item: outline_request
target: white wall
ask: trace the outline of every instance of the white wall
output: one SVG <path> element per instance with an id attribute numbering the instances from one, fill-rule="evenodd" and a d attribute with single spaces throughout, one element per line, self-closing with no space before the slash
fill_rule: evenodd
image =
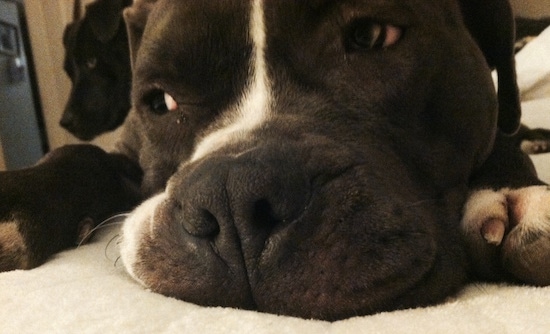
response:
<path id="1" fill-rule="evenodd" d="M 0 144 L 0 171 L 2 171 L 6 170 L 6 166 L 5 164 L 3 152 L 1 142 Z"/>
<path id="2" fill-rule="evenodd" d="M 510 0 L 516 14 L 523 17 L 530 17 L 537 18 L 546 16 L 550 16 L 550 0 Z"/>

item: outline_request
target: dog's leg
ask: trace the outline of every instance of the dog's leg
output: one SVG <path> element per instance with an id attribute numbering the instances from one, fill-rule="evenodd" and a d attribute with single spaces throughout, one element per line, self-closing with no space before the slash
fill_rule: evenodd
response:
<path id="1" fill-rule="evenodd" d="M 532 154 L 536 154 L 545 153 L 550 151 L 550 130 L 542 128 L 531 129 L 523 125 L 522 125 L 517 135 L 517 141 L 521 148 L 525 153 Z"/>
<path id="2" fill-rule="evenodd" d="M 472 180 L 471 193 L 464 208 L 462 227 L 474 274 L 479 278 L 491 280 L 518 280 L 529 284 L 542 285 L 550 285 L 550 188 L 537 178 L 531 161 L 514 143 L 516 138 L 498 136 L 493 152 L 482 169 Z"/>
<path id="3" fill-rule="evenodd" d="M 0 271 L 19 269 L 29 269 L 40 265 L 52 254 L 73 246 L 78 242 L 87 239 L 87 232 L 103 220 L 116 213 L 130 209 L 139 200 L 138 189 L 142 171 L 130 160 L 120 155 L 108 154 L 96 147 L 89 145 L 73 145 L 54 150 L 43 158 L 36 166 L 26 169 L 0 173 Z"/>

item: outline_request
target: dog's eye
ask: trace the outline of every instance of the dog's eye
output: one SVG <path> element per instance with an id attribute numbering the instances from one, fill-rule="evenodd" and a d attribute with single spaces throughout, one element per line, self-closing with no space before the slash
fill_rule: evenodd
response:
<path id="1" fill-rule="evenodd" d="M 381 24 L 368 19 L 362 19 L 353 23 L 350 27 L 348 33 L 347 46 L 348 50 L 356 51 L 363 50 L 373 50 L 386 48 L 396 43 L 402 37 L 402 28 L 388 24 Z"/>
<path id="2" fill-rule="evenodd" d="M 161 90 L 157 90 L 149 95 L 149 96 L 146 100 L 146 102 L 153 113 L 161 115 L 167 113 L 167 112 L 176 110 L 178 108 L 178 104 L 172 96 L 165 92 Z"/>
<path id="3" fill-rule="evenodd" d="M 86 65 L 89 70 L 90 70 L 94 69 L 96 67 L 97 63 L 97 58 L 93 57 L 88 59 L 87 58 Z"/>

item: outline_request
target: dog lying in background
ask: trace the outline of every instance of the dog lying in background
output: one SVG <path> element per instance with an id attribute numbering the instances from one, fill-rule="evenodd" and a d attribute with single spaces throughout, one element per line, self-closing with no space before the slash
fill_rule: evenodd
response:
<path id="1" fill-rule="evenodd" d="M 536 154 L 545 153 L 550 151 L 550 130 L 541 128 L 531 129 L 523 124 L 515 137 L 522 150 L 528 154 Z M 518 52 L 543 31 L 550 26 L 550 18 L 545 18 L 535 19 L 518 17 L 515 19 L 516 33 L 515 51 Z"/>
<path id="2" fill-rule="evenodd" d="M 550 130 L 543 128 L 536 128 L 532 129 L 522 124 L 516 136 L 515 136 L 517 144 L 519 145 L 522 151 L 528 154 L 538 154 L 550 152 Z"/>
<path id="3" fill-rule="evenodd" d="M 515 48 L 516 52 L 520 51 L 524 46 L 532 40 L 544 30 L 550 26 L 550 17 L 545 17 L 537 19 L 529 18 L 518 17 L 515 19 L 516 29 L 516 39 Z"/>
<path id="4" fill-rule="evenodd" d="M 98 0 L 86 6 L 85 16 L 69 24 L 65 29 L 63 39 L 65 50 L 64 70 L 71 80 L 72 84 L 71 92 L 62 117 L 59 124 L 78 138 L 84 140 L 90 140 L 101 134 L 115 129 L 121 125 L 129 112 L 130 104 L 131 73 L 127 34 L 122 15 L 122 10 L 133 2 L 130 0 Z"/>
<path id="5" fill-rule="evenodd" d="M 513 16 L 507 0 L 375 0 L 231 1 L 137 0 L 123 13 L 128 26 L 133 73 L 132 110 L 127 118 L 116 154 L 89 145 L 67 146 L 49 153 L 38 166 L 21 171 L 0 173 L 0 270 L 27 269 L 41 265 L 50 255 L 82 237 L 83 228 L 143 201 L 125 220 L 120 241 L 121 261 L 132 278 L 152 291 L 202 305 L 235 307 L 293 316 L 331 320 L 441 302 L 473 279 L 550 284 L 550 193 L 513 137 L 520 125 L 521 112 L 515 78 Z M 498 73 L 498 94 L 490 75 L 493 66 Z"/>

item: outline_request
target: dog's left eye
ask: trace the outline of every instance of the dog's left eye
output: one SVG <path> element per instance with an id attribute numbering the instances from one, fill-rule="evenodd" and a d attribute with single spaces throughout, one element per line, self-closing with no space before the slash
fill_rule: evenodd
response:
<path id="1" fill-rule="evenodd" d="M 178 104 L 172 96 L 165 92 L 160 90 L 157 90 L 150 94 L 146 101 L 151 111 L 157 114 L 161 115 L 167 113 L 167 112 L 176 110 L 178 108 Z"/>
<path id="2" fill-rule="evenodd" d="M 362 50 L 373 50 L 386 48 L 396 43 L 402 37 L 402 28 L 389 24 L 383 24 L 367 19 L 362 19 L 354 22 L 350 27 L 348 31 L 347 46 L 348 50 L 353 50 L 357 51 Z"/>

